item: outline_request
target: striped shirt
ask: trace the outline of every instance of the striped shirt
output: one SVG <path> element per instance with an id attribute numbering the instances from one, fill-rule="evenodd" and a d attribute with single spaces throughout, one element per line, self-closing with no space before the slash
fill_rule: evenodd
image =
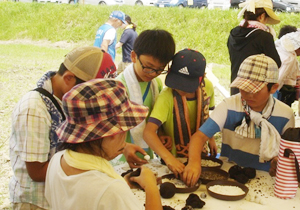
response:
<path id="1" fill-rule="evenodd" d="M 260 163 L 259 160 L 260 136 L 257 136 L 253 139 L 243 137 L 235 133 L 235 129 L 242 121 L 245 116 L 241 100 L 241 94 L 237 94 L 230 97 L 221 102 L 212 113 L 207 121 L 198 129 L 203 132 L 206 136 L 211 137 L 217 132 L 222 131 L 222 141 L 221 156 L 228 157 L 229 161 L 233 161 L 237 164 L 243 167 L 252 167 L 261 170 L 268 171 L 270 167 L 270 162 Z M 295 122 L 293 110 L 289 107 L 276 99 L 273 112 L 268 120 L 276 129 L 281 136 L 287 128 L 295 126 Z M 256 132 L 258 135 L 260 132 Z"/>

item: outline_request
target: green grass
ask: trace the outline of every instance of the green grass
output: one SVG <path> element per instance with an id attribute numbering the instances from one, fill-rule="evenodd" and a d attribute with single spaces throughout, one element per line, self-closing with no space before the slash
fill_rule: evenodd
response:
<path id="1" fill-rule="evenodd" d="M 82 41 L 92 44 L 98 27 L 105 22 L 112 11 L 117 9 L 123 11 L 131 16 L 133 22 L 138 25 L 137 30 L 138 33 L 146 29 L 158 28 L 168 30 L 173 35 L 177 45 L 177 51 L 187 47 L 195 49 L 203 53 L 209 63 L 229 64 L 228 54 L 226 44 L 229 33 L 232 28 L 238 24 L 237 14 L 239 10 L 215 10 L 184 8 L 165 8 L 138 6 L 106 6 L 54 4 L 50 3 L 45 4 L 37 3 L 7 2 L 0 2 L 0 17 L 1 21 L 0 28 L 0 40 L 28 39 L 35 40 L 48 40 L 52 42 L 61 41 L 77 42 Z M 290 14 L 280 13 L 279 15 L 282 20 L 281 24 L 274 26 L 277 33 L 283 24 L 293 24 L 300 28 L 300 14 Z M 122 32 L 118 29 L 118 38 Z"/>

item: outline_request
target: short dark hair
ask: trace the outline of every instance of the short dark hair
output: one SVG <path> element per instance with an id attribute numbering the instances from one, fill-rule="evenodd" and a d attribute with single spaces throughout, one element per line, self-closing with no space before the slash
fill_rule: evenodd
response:
<path id="1" fill-rule="evenodd" d="M 84 153 L 103 157 L 105 153 L 102 151 L 101 147 L 103 140 L 103 138 L 102 138 L 95 140 L 86 142 L 78 143 L 68 143 L 64 142 L 59 145 L 58 148 L 59 151 L 67 149 L 77 152 L 80 150 Z"/>
<path id="2" fill-rule="evenodd" d="M 266 17 L 270 17 L 269 16 L 266 12 L 264 8 L 255 8 L 255 13 L 249 11 L 245 11 L 243 16 L 245 20 L 245 22 L 242 27 L 248 28 L 247 27 L 249 23 L 248 24 L 248 20 L 251 20 L 256 21 L 260 15 L 262 15 L 264 12 L 266 15 Z"/>
<path id="3" fill-rule="evenodd" d="M 134 43 L 133 50 L 136 54 L 138 56 L 143 55 L 147 55 L 152 56 L 156 59 L 163 63 L 167 64 L 171 60 L 175 53 L 175 42 L 171 34 L 168 32 L 164 30 L 160 30 L 156 29 L 157 30 L 146 30 L 140 33 L 139 35 L 136 39 Z"/>
<path id="4" fill-rule="evenodd" d="M 62 62 L 60 66 L 60 67 L 57 73 L 58 74 L 61 76 L 68 70 L 64 64 Z M 76 81 L 76 85 L 79 84 L 83 83 L 84 82 L 86 81 L 82 80 L 76 76 L 75 77 Z"/>
<path id="5" fill-rule="evenodd" d="M 278 38 L 279 39 L 284 35 L 288 33 L 295 32 L 297 31 L 297 28 L 295 26 L 289 25 L 285 25 L 280 29 L 279 33 Z"/>

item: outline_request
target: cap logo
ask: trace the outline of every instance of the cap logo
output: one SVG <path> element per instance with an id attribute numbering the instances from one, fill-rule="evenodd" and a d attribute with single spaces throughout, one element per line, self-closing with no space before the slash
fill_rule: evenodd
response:
<path id="1" fill-rule="evenodd" d="M 183 74 L 188 75 L 190 74 L 187 67 L 183 67 L 185 68 L 181 68 L 178 72 Z"/>

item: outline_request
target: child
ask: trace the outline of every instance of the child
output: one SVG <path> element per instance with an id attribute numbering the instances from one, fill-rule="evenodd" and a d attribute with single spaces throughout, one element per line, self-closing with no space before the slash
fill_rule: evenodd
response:
<path id="1" fill-rule="evenodd" d="M 148 107 L 151 112 L 154 103 L 163 86 L 162 81 L 157 76 L 166 73 L 165 66 L 168 64 L 175 52 L 175 43 L 170 33 L 164 30 L 145 30 L 136 38 L 131 55 L 132 62 L 117 78 L 123 83 L 127 90 L 131 100 L 139 104 L 142 104 Z M 153 157 L 153 153 L 143 139 L 143 133 L 146 123 L 145 121 L 127 133 L 126 142 L 133 143 L 145 149 L 152 159 Z M 138 165 L 146 163 L 146 161 L 139 158 L 135 165 L 129 165 L 132 167 L 137 167 Z"/>
<path id="2" fill-rule="evenodd" d="M 279 32 L 278 39 L 279 39 L 286 34 L 291 32 L 295 32 L 297 31 L 297 27 L 290 25 L 285 25 L 281 27 Z"/>
<path id="3" fill-rule="evenodd" d="M 12 114 L 12 133 L 10 139 L 10 157 L 13 173 L 9 186 L 11 203 L 13 209 L 49 209 L 49 206 L 44 195 L 45 185 L 45 179 L 48 163 L 56 151 L 57 147 L 60 143 L 55 132 L 60 123 L 65 120 L 61 105 L 61 100 L 64 94 L 77 84 L 96 78 L 110 78 L 115 77 L 116 69 L 110 55 L 100 50 L 100 48 L 89 46 L 76 48 L 67 54 L 63 62 L 57 72 L 49 71 L 42 76 L 37 83 L 37 87 L 41 92 L 36 90 L 30 91 L 23 96 L 17 104 Z"/>
<path id="4" fill-rule="evenodd" d="M 275 43 L 276 48 L 280 56 L 282 63 L 281 67 L 279 69 L 279 77 L 278 81 L 279 85 L 278 89 L 279 91 L 279 95 L 278 99 L 286 104 L 290 106 L 292 105 L 296 98 L 296 90 L 295 85 L 296 87 L 297 78 L 300 74 L 299 63 L 296 56 L 300 56 L 300 31 L 295 32 L 291 32 L 284 35 L 278 40 Z"/>
<path id="5" fill-rule="evenodd" d="M 205 89 L 203 79 L 206 65 L 206 61 L 202 54 L 196 51 L 188 49 L 184 49 L 177 53 L 172 60 L 172 65 L 166 77 L 165 83 L 168 87 L 163 90 L 159 96 L 152 111 L 145 129 L 144 132 L 144 138 L 148 145 L 163 159 L 166 164 L 176 175 L 182 173 L 184 168 L 183 164 L 174 157 L 188 157 L 188 148 L 191 135 L 205 122 L 209 115 L 209 101 Z M 162 126 L 165 135 L 171 137 L 171 148 L 169 152 L 160 140 L 157 131 Z M 212 155 L 216 155 L 216 146 L 214 141 L 212 138 L 211 151 Z"/>
<path id="6" fill-rule="evenodd" d="M 126 131 L 141 123 L 146 117 L 148 113 L 148 108 L 130 101 L 121 82 L 111 79 L 95 79 L 76 86 L 63 96 L 63 107 L 67 117 L 57 130 L 57 134 L 60 140 L 63 141 L 62 147 L 64 150 L 59 152 L 54 155 L 49 164 L 47 172 L 45 195 L 50 205 L 52 210 L 70 209 L 74 210 L 91 209 L 107 210 L 116 209 L 126 209 L 130 210 L 139 209 L 143 209 L 143 206 L 134 195 L 123 178 L 115 172 L 109 161 L 122 153 L 126 144 L 124 140 Z M 145 205 L 146 209 L 162 209 L 159 192 L 154 174 L 147 167 L 142 167 L 141 175 L 130 180 L 135 181 L 145 190 L 146 196 L 146 201 Z"/>
<path id="7" fill-rule="evenodd" d="M 287 128 L 295 126 L 295 119 L 292 109 L 272 96 L 278 87 L 278 67 L 274 60 L 263 54 L 250 56 L 245 59 L 241 65 L 236 79 L 232 82 L 231 87 L 237 87 L 240 91 L 240 93 L 225 99 L 223 102 L 218 105 L 209 118 L 192 137 L 190 145 L 188 165 L 185 168 L 183 179 L 188 185 L 194 185 L 198 179 L 201 173 L 201 158 L 198 154 L 206 140 L 217 132 L 222 131 L 222 145 L 221 156 L 228 157 L 229 161 L 233 161 L 237 164 L 243 167 L 250 167 L 266 171 L 270 170 L 270 161 L 278 155 L 280 136 Z"/>
<path id="8" fill-rule="evenodd" d="M 206 140 L 211 137 L 217 132 L 222 131 L 222 143 L 221 156 L 227 157 L 228 159 L 243 167 L 252 167 L 261 170 L 269 171 L 270 167 L 270 161 L 278 155 L 280 136 L 288 127 L 294 127 L 295 123 L 294 115 L 292 109 L 272 96 L 278 87 L 278 68 L 276 62 L 269 57 L 263 54 L 250 56 L 243 61 L 239 69 L 237 77 L 230 85 L 239 89 L 240 93 L 230 97 L 221 102 L 212 113 L 209 118 L 191 138 L 189 153 L 189 161 L 183 174 L 183 180 L 189 185 L 194 185 L 198 179 L 201 173 L 201 157 L 199 154 Z"/>

